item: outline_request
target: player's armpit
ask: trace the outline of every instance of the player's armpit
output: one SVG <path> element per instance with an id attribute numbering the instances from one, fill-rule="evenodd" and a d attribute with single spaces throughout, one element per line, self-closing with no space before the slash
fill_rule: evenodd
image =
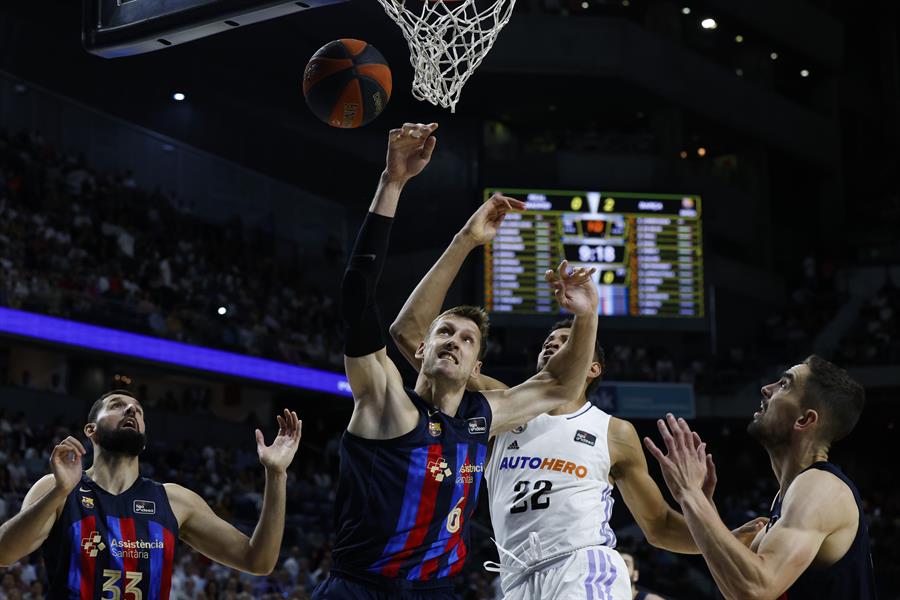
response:
<path id="1" fill-rule="evenodd" d="M 638 435 L 633 425 L 627 421 L 614 417 L 610 419 L 608 435 L 611 464 L 611 473 L 627 507 L 651 545 L 674 552 L 692 554 L 700 553 L 682 516 L 669 506 L 656 483 L 649 474 L 646 458 Z"/>
<path id="2" fill-rule="evenodd" d="M 478 375 L 472 376 L 467 384 L 467 390 L 472 391 L 504 390 L 509 389 L 508 385 L 500 381 L 480 373 Z"/>
<path id="3" fill-rule="evenodd" d="M 258 567 L 255 563 L 249 537 L 216 515 L 203 498 L 194 492 L 177 484 L 167 483 L 165 488 L 170 504 L 179 524 L 179 535 L 180 539 L 205 556 L 226 566 L 257 575 L 266 575 L 265 569 Z"/>
<path id="4" fill-rule="evenodd" d="M 345 368 L 354 398 L 354 410 L 347 428 L 350 433 L 366 439 L 390 439 L 404 434 L 412 430 L 418 421 L 418 411 L 407 396 L 403 386 L 402 377 L 393 362 L 387 355 L 384 348 L 372 354 L 357 358 L 345 357 Z"/>
<path id="5" fill-rule="evenodd" d="M 491 436 L 513 429 L 537 416 L 555 408 L 567 400 L 570 392 L 546 371 L 542 371 L 519 385 L 506 389 L 482 391 L 490 406 L 492 413 Z"/>

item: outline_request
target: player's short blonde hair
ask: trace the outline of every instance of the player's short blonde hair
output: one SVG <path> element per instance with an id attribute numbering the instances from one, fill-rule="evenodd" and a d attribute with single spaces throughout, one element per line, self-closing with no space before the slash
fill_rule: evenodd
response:
<path id="1" fill-rule="evenodd" d="M 469 305 L 461 305 L 447 310 L 436 317 L 429 328 L 428 334 L 430 335 L 435 325 L 443 318 L 450 316 L 454 316 L 464 318 L 473 322 L 478 328 L 480 335 L 480 346 L 478 356 L 479 361 L 484 357 L 486 351 L 490 325 L 488 313 L 483 308 Z"/>

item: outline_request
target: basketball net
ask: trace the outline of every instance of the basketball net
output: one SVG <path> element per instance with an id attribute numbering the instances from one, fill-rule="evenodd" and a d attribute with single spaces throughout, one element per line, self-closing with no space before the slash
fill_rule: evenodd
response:
<path id="1" fill-rule="evenodd" d="M 516 0 L 489 0 L 490 5 L 479 10 L 475 0 L 423 0 L 420 14 L 406 7 L 407 0 L 378 0 L 392 19 L 398 24 L 409 45 L 414 73 L 412 92 L 415 98 L 455 111 L 463 87 L 492 47 L 502 29 L 510 21 Z"/>

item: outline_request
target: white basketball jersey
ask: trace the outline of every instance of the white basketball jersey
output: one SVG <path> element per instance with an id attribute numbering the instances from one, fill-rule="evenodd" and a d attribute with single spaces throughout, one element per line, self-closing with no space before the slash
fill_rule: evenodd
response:
<path id="1" fill-rule="evenodd" d="M 574 414 L 554 416 L 543 414 L 514 430 L 496 436 L 490 461 L 486 470 L 492 523 L 497 544 L 519 557 L 527 544 L 531 532 L 536 532 L 540 541 L 540 554 L 545 557 L 562 554 L 587 546 L 615 547 L 616 538 L 609 524 L 613 507 L 612 486 L 609 482 L 610 458 L 607 439 L 610 416 L 588 402 Z M 501 551 L 501 564 L 508 565 L 513 560 Z"/>

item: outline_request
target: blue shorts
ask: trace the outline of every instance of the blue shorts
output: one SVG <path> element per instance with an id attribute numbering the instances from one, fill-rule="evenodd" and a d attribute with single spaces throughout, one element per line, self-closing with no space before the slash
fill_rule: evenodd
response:
<path id="1" fill-rule="evenodd" d="M 387 590 L 377 586 L 366 585 L 362 582 L 357 582 L 342 576 L 333 573 L 316 587 L 312 595 L 312 600 L 461 600 L 451 588 L 423 589 L 419 590 L 407 589 Z"/>

